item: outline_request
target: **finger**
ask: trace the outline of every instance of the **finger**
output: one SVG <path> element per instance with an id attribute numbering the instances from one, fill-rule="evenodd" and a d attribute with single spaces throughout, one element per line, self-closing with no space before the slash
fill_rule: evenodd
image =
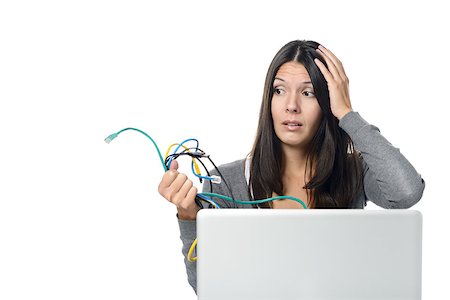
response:
<path id="1" fill-rule="evenodd" d="M 323 57 L 327 64 L 327 67 L 332 77 L 337 79 L 340 76 L 338 71 L 333 61 L 323 52 L 319 49 L 316 49 L 317 52 Z"/>
<path id="2" fill-rule="evenodd" d="M 332 60 L 342 79 L 347 77 L 342 63 L 335 55 L 333 52 L 321 45 L 319 45 L 319 48 L 322 52 L 323 53 Z"/>
<path id="3" fill-rule="evenodd" d="M 177 170 L 178 168 L 178 161 L 177 163 L 176 159 L 173 159 L 170 164 L 170 168 L 168 169 L 173 170 Z"/>
<path id="4" fill-rule="evenodd" d="M 179 173 L 175 180 L 172 183 L 168 188 L 168 200 L 172 202 L 176 196 L 177 192 L 178 194 L 180 190 L 185 182 L 186 181 L 188 180 L 186 175 L 184 174 Z"/>
<path id="5" fill-rule="evenodd" d="M 181 187 L 175 196 L 175 198 L 174 200 L 178 203 L 185 199 L 190 189 L 192 188 L 193 184 L 191 180 L 186 180 Z"/>
<path id="6" fill-rule="evenodd" d="M 182 202 L 179 204 L 179 208 L 180 207 L 187 210 L 190 207 L 195 203 L 195 198 L 197 194 L 198 191 L 196 187 L 194 186 L 192 186 L 189 190 Z"/>
<path id="7" fill-rule="evenodd" d="M 166 191 L 169 187 L 174 181 L 177 177 L 179 173 L 178 171 L 174 170 L 169 170 L 164 174 L 160 183 L 158 187 L 158 191 L 161 195 L 165 197 Z"/>
<path id="8" fill-rule="evenodd" d="M 325 65 L 317 58 L 315 58 L 314 61 L 322 73 L 325 78 L 327 82 L 328 83 L 332 82 L 334 79 L 333 77 Z"/>
<path id="9" fill-rule="evenodd" d="M 188 203 L 193 204 L 191 203 L 195 203 L 195 197 L 197 196 L 198 192 L 197 188 L 194 185 L 189 191 L 186 197 L 186 201 L 188 201 Z"/>
<path id="10" fill-rule="evenodd" d="M 339 60 L 333 52 L 322 45 L 319 45 L 318 48 L 320 50 L 328 57 L 333 61 L 336 66 L 341 65 L 342 65 L 341 61 Z"/>

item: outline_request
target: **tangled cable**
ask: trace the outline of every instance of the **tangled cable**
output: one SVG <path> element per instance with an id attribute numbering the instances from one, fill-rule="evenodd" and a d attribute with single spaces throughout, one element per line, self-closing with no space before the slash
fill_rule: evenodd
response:
<path id="1" fill-rule="evenodd" d="M 199 143 L 197 139 L 190 138 L 185 140 L 180 143 L 175 143 L 169 146 L 166 152 L 164 160 L 158 146 L 151 136 L 139 129 L 128 127 L 110 135 L 104 140 L 108 144 L 124 131 L 131 130 L 139 132 L 149 138 L 155 147 L 160 160 L 165 172 L 168 171 L 173 160 L 181 156 L 190 156 L 192 159 L 191 166 L 192 172 L 202 183 L 204 179 L 210 182 L 211 192 L 213 189 L 212 184 L 219 184 L 223 181 L 226 187 L 231 191 L 230 187 L 223 176 L 220 171 L 210 157 L 204 151 L 199 148 Z M 237 207 L 236 204 L 250 204 L 250 205 L 279 200 L 284 199 L 289 199 L 298 202 L 306 209 L 308 208 L 303 201 L 297 198 L 289 196 L 279 196 L 260 200 L 244 201 L 235 199 L 227 196 L 214 193 L 205 193 L 197 193 L 195 200 L 197 204 L 200 208 L 203 208 L 201 201 L 206 202 L 216 209 L 220 209 L 220 206 L 211 198 L 216 198 L 231 202 Z M 195 248 L 197 244 L 197 239 L 195 239 L 188 252 L 188 260 L 191 262 L 197 261 L 197 257 L 192 257 Z M 217 171 L 219 175 L 211 175 L 202 160 L 203 159 L 207 159 Z M 196 147 L 187 147 L 185 144 L 190 142 L 196 142 Z M 202 175 L 198 163 L 201 164 L 207 175 Z M 175 146 L 176 147 L 172 154 L 169 154 L 171 149 Z M 182 148 L 182 151 L 178 151 Z"/>

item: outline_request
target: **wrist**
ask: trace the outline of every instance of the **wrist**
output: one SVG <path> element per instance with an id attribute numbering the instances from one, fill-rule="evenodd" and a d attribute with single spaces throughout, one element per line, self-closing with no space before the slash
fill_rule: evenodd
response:
<path id="1" fill-rule="evenodd" d="M 343 110 L 343 111 L 338 113 L 335 115 L 336 117 L 339 121 L 346 115 L 350 112 L 354 111 L 350 108 L 350 109 Z"/>
<path id="2" fill-rule="evenodd" d="M 178 213 L 177 215 L 179 219 L 184 220 L 196 220 L 196 216 L 198 212 L 200 209 L 197 205 L 196 208 L 192 210 L 186 210 L 178 208 L 177 207 Z"/>

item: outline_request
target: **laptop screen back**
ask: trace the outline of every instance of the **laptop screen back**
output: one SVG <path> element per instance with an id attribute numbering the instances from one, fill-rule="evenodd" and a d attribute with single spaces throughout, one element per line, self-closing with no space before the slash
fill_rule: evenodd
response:
<path id="1" fill-rule="evenodd" d="M 411 210 L 312 210 L 272 209 L 204 209 L 197 215 L 197 291 L 199 300 L 216 300 L 223 299 L 244 300 L 260 299 L 269 300 L 291 299 L 324 300 L 348 299 L 369 300 L 416 300 L 421 298 L 422 217 L 419 212 Z"/>

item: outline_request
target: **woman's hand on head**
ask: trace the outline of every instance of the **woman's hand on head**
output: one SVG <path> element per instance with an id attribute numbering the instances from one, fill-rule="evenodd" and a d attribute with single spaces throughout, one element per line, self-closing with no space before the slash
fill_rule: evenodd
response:
<path id="1" fill-rule="evenodd" d="M 346 75 L 343 66 L 341 62 L 331 51 L 320 45 L 316 51 L 324 58 L 327 64 L 328 68 L 317 58 L 314 60 L 319 69 L 320 69 L 326 80 L 328 85 L 330 100 L 330 104 L 333 115 L 340 120 L 344 116 L 349 112 L 352 111 L 351 101 L 349 95 L 349 80 Z"/>
<path id="2" fill-rule="evenodd" d="M 178 217 L 181 219 L 196 219 L 196 214 L 200 209 L 195 202 L 195 198 L 197 194 L 197 188 L 193 184 L 193 183 L 185 174 L 177 172 L 178 164 L 176 160 L 171 161 L 170 168 L 163 176 L 158 188 L 158 192 L 167 200 L 175 205 L 178 210 Z"/>

